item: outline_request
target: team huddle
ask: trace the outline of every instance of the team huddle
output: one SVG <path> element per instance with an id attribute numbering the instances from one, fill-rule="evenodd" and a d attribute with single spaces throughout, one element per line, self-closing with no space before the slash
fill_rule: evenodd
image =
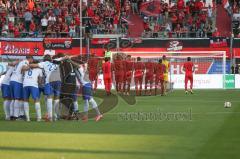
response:
<path id="1" fill-rule="evenodd" d="M 19 60 L 9 63 L 3 79 L 1 83 L 2 96 L 4 100 L 3 106 L 6 120 L 19 120 L 23 119 L 30 122 L 29 103 L 30 95 L 33 100 L 35 107 L 37 121 L 42 121 L 42 113 L 40 101 L 42 94 L 44 97 L 44 101 L 46 109 L 46 113 L 43 118 L 47 121 L 58 121 L 61 117 L 61 111 L 63 106 L 68 107 L 71 113 L 78 113 L 78 93 L 80 90 L 84 103 L 82 121 L 88 121 L 88 112 L 90 103 L 96 114 L 95 121 L 99 121 L 103 116 L 100 111 L 96 102 L 93 97 L 93 95 L 97 88 L 99 74 L 102 71 L 106 93 L 109 97 L 111 94 L 112 83 L 114 82 L 115 86 L 117 92 L 126 95 L 130 95 L 131 83 L 134 83 L 135 87 L 135 95 L 142 95 L 143 83 L 145 87 L 144 94 L 147 95 L 157 94 L 159 88 L 161 97 L 165 95 L 168 82 L 168 73 L 170 65 L 165 55 L 157 62 L 159 63 L 149 61 L 143 62 L 139 56 L 135 61 L 129 54 L 125 57 L 117 54 L 112 60 L 108 57 L 105 57 L 104 60 L 93 55 L 88 59 L 86 58 L 76 62 L 74 59 L 62 54 L 59 54 L 52 57 L 49 55 L 45 55 L 42 62 L 35 61 L 32 56 L 28 56 L 23 60 Z M 190 82 L 190 91 L 192 94 L 194 66 L 189 56 L 183 67 L 185 72 L 185 90 L 188 94 L 187 86 L 189 80 Z M 63 61 L 69 65 L 72 71 L 64 71 L 63 66 Z M 64 95 L 64 89 L 74 86 L 72 91 L 70 91 L 70 95 Z M 66 97 L 71 99 L 70 102 L 63 102 Z M 66 79 L 70 80 L 71 85 L 66 85 Z"/>
<path id="2" fill-rule="evenodd" d="M 69 57 L 65 57 L 59 54 L 58 56 L 45 55 L 42 62 L 34 61 L 33 56 L 27 56 L 25 60 L 20 61 L 16 61 L 8 64 L 7 70 L 1 84 L 2 96 L 4 100 L 3 107 L 4 107 L 5 117 L 6 120 L 14 120 L 25 119 L 26 121 L 30 121 L 29 108 L 29 101 L 30 95 L 34 101 L 35 105 L 36 115 L 37 121 L 42 121 L 42 116 L 40 102 L 41 93 L 42 95 L 43 93 L 46 109 L 45 121 L 55 121 L 59 119 L 61 115 L 61 109 L 62 105 L 59 99 L 60 99 L 62 93 L 64 80 L 62 78 L 70 78 L 71 74 L 75 78 L 77 78 L 74 83 L 78 83 L 76 90 L 70 96 L 73 101 L 66 106 L 73 105 L 71 112 L 78 112 L 77 92 L 81 85 L 82 94 L 81 92 L 84 102 L 84 116 L 82 117 L 83 121 L 88 121 L 88 114 L 89 104 L 91 104 L 93 109 L 96 110 L 96 116 L 95 120 L 98 121 L 103 117 L 99 110 L 96 102 L 93 98 L 92 93 L 91 81 L 87 77 L 88 72 L 83 62 L 79 63 L 71 62 L 74 64 L 73 71 L 69 73 L 69 76 L 61 77 L 60 65 L 62 61 L 69 59 Z"/>

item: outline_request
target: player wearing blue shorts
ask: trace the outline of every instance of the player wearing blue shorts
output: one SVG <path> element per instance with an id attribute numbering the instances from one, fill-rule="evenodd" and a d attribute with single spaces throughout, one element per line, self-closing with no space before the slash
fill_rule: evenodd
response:
<path id="1" fill-rule="evenodd" d="M 23 90 L 24 108 L 24 112 L 26 116 L 26 120 L 29 121 L 30 121 L 29 110 L 29 97 L 31 96 L 35 103 L 35 107 L 36 113 L 37 121 L 41 121 L 41 109 L 39 99 L 40 99 L 39 86 L 38 88 L 39 82 L 38 84 L 39 79 L 43 76 L 42 71 L 42 70 L 38 68 L 32 69 L 28 68 L 24 69 L 25 70 L 24 74 L 23 85 Z"/>
<path id="2" fill-rule="evenodd" d="M 12 98 L 10 88 L 10 78 L 12 73 L 14 69 L 14 67 L 10 66 L 8 66 L 7 69 L 7 71 L 1 75 L 5 75 L 2 81 L 1 86 L 2 95 L 3 101 L 4 99 L 3 105 L 5 116 L 5 120 L 10 120 L 10 116 L 13 116 L 13 103 L 11 106 Z"/>
<path id="3" fill-rule="evenodd" d="M 24 111 L 23 104 L 22 99 L 23 101 L 23 78 L 22 69 L 26 66 L 27 66 L 33 61 L 33 57 L 31 56 L 26 56 L 26 60 L 23 60 L 16 64 L 12 73 L 12 75 L 10 79 L 10 86 L 12 94 L 12 97 L 14 101 L 14 107 L 13 120 L 14 120 L 23 115 L 24 115 Z"/>
<path id="4" fill-rule="evenodd" d="M 52 59 L 50 55 L 45 55 L 43 61 L 44 59 L 44 61 L 37 64 L 30 64 L 30 68 L 40 68 L 44 70 L 45 76 L 44 94 L 47 96 L 47 118 L 46 116 L 47 121 L 52 121 L 53 119 L 53 97 L 54 93 L 56 94 L 60 94 L 58 91 L 57 93 L 55 87 L 60 87 L 60 84 L 54 84 L 50 82 L 50 78 L 52 73 L 56 68 L 54 64 L 52 63 Z"/>
<path id="5" fill-rule="evenodd" d="M 89 103 L 93 106 L 92 107 L 96 112 L 95 122 L 96 121 L 98 121 L 103 117 L 98 108 L 98 106 L 96 102 L 93 97 L 93 91 L 91 82 L 89 78 L 89 75 L 87 69 L 83 69 L 88 67 L 84 67 L 84 63 L 82 66 L 81 64 L 78 70 L 76 70 L 76 74 L 79 81 L 82 86 L 82 95 L 84 102 L 84 117 L 82 119 L 84 122 L 88 121 L 88 117 Z"/>

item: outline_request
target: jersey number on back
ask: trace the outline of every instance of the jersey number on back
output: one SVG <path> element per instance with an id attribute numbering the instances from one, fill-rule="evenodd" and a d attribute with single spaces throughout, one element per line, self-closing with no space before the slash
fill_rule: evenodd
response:
<path id="1" fill-rule="evenodd" d="M 50 64 L 48 66 L 50 72 L 56 70 L 57 69 L 56 65 Z"/>
<path id="2" fill-rule="evenodd" d="M 32 76 L 32 70 L 28 70 L 28 76 Z"/>

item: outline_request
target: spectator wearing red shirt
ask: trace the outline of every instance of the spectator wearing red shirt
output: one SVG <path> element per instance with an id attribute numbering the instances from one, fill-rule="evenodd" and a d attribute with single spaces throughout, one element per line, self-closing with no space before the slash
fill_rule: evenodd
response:
<path id="1" fill-rule="evenodd" d="M 205 14 L 207 13 L 201 12 L 199 16 L 200 20 L 202 23 L 206 23 L 207 15 Z"/>
<path id="2" fill-rule="evenodd" d="M 197 14 L 201 11 L 203 7 L 203 2 L 202 4 L 201 0 L 196 0 L 194 4 L 194 9 Z"/>
<path id="3" fill-rule="evenodd" d="M 178 0 L 177 5 L 177 9 L 179 10 L 183 10 L 184 8 L 184 4 L 185 6 L 184 2 L 185 4 L 184 0 Z"/>
<path id="4" fill-rule="evenodd" d="M 152 29 L 149 28 L 149 24 L 147 22 L 143 22 L 143 26 L 145 31 L 150 31 Z"/>
<path id="5" fill-rule="evenodd" d="M 114 26 L 115 33 L 116 31 L 117 33 L 119 21 L 119 17 L 120 16 L 116 15 L 115 14 L 113 22 Z"/>
<path id="6" fill-rule="evenodd" d="M 42 11 L 41 7 L 38 5 L 36 6 L 36 10 L 38 14 L 39 15 L 40 15 Z"/>
<path id="7" fill-rule="evenodd" d="M 215 30 L 212 34 L 213 37 L 220 37 L 220 33 L 216 27 Z"/>
<path id="8" fill-rule="evenodd" d="M 80 19 L 78 15 L 76 15 L 74 16 L 75 24 L 78 26 L 80 26 Z"/>
<path id="9" fill-rule="evenodd" d="M 201 24 L 201 21 L 199 17 L 196 21 L 196 27 L 199 28 L 200 28 Z"/>
<path id="10" fill-rule="evenodd" d="M 20 27 L 16 26 L 14 28 L 14 38 L 19 38 L 20 36 L 19 28 Z"/>
<path id="11" fill-rule="evenodd" d="M 32 21 L 30 25 L 30 31 L 33 32 L 35 31 L 36 27 L 35 23 Z"/>
<path id="12" fill-rule="evenodd" d="M 93 7 L 89 7 L 87 10 L 87 13 L 88 17 L 94 17 L 94 12 L 92 8 Z"/>
<path id="13" fill-rule="evenodd" d="M 191 17 L 190 12 L 190 7 L 188 1 L 186 4 L 185 11 L 186 15 L 190 15 Z"/>
<path id="14" fill-rule="evenodd" d="M 34 7 L 35 4 L 33 0 L 29 0 L 27 1 L 28 3 L 28 9 L 31 11 L 33 11 Z"/>
<path id="15" fill-rule="evenodd" d="M 192 26 L 193 22 L 193 17 L 191 16 L 189 16 L 187 20 L 187 24 L 190 26 Z"/>
<path id="16" fill-rule="evenodd" d="M 97 15 L 95 15 L 92 20 L 93 24 L 94 24 L 98 25 L 100 22 L 100 17 Z"/>

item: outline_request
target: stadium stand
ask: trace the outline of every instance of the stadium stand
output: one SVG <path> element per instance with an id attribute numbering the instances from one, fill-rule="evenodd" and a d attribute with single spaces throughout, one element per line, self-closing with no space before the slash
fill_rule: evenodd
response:
<path id="1" fill-rule="evenodd" d="M 82 0 L 82 24 L 85 35 L 90 34 L 122 34 L 128 37 L 134 37 L 139 36 L 153 38 L 159 37 L 174 38 L 178 37 L 182 38 L 187 37 L 208 37 L 215 36 L 216 29 L 216 9 L 215 0 L 211 4 L 201 0 L 191 1 L 186 2 L 183 0 L 178 0 L 174 3 L 170 1 L 154 0 L 98 0 Z M 80 5 L 78 0 L 0 0 L 0 29 L 1 37 L 80 37 Z M 233 3 L 233 10 L 237 12 L 238 4 Z"/>
<path id="2" fill-rule="evenodd" d="M 74 37 L 79 36 L 80 21 L 79 16 L 79 0 L 0 0 L 0 16 L 1 14 L 0 23 L 0 32 L 2 37 L 43 37 L 41 36 L 48 37 Z"/>

